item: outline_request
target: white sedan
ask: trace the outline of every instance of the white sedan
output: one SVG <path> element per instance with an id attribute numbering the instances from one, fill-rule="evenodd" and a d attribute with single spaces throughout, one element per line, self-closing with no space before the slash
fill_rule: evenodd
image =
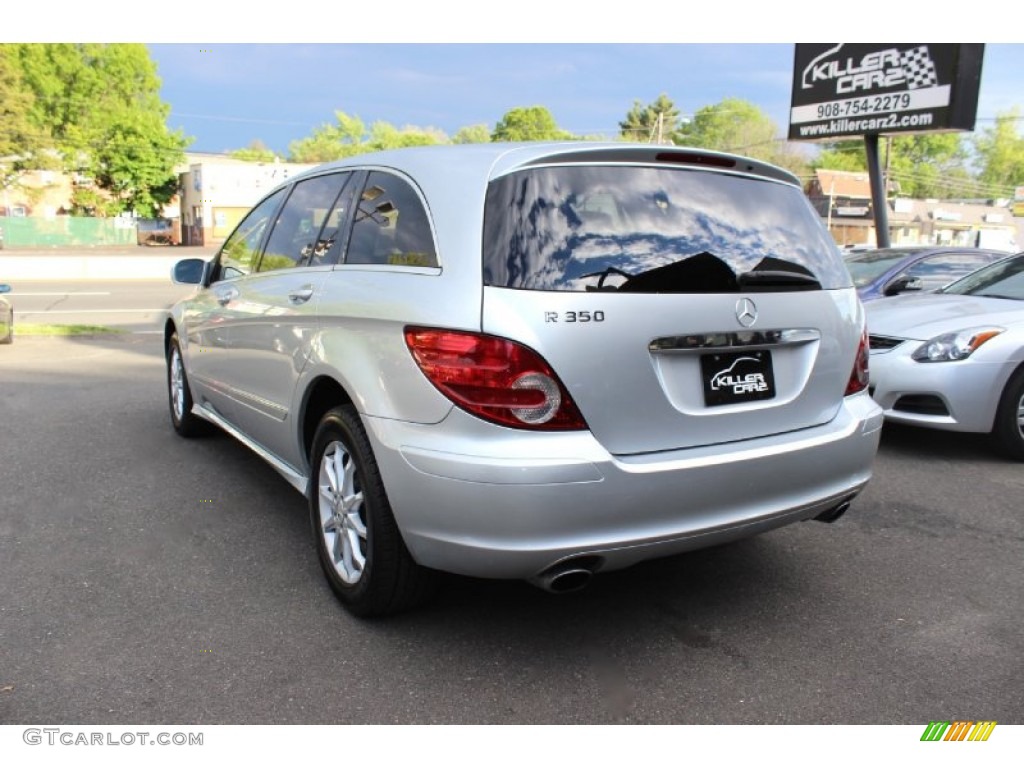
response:
<path id="1" fill-rule="evenodd" d="M 889 421 L 953 431 L 991 433 L 1011 457 L 1024 461 L 1024 252 L 985 267 L 935 293 L 887 298 L 866 304 L 870 345 L 870 390 Z"/>

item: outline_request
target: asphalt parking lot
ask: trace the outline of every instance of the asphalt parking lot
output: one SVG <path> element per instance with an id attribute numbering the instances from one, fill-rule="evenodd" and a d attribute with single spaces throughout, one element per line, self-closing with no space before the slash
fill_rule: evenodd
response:
<path id="1" fill-rule="evenodd" d="M 434 603 L 417 612 L 371 622 L 353 619 L 337 604 L 317 569 L 303 499 L 259 459 L 225 435 L 185 442 L 169 428 L 159 338 L 127 334 L 121 338 L 21 339 L 0 350 L 0 684 L 0 723 L 551 723 L 922 724 L 942 718 L 1024 723 L 1024 646 L 1020 610 L 1024 600 L 1024 467 L 1002 459 L 982 438 L 886 427 L 873 481 L 849 514 L 833 525 L 802 523 L 753 539 L 600 576 L 584 592 L 555 597 L 524 584 L 449 578 Z"/>

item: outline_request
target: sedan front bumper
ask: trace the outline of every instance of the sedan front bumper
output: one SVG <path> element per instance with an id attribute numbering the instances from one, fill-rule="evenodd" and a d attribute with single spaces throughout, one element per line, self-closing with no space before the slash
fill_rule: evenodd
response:
<path id="1" fill-rule="evenodd" d="M 885 417 L 889 421 L 952 431 L 986 433 L 991 431 L 1000 394 L 1005 378 L 1004 363 L 986 361 L 975 355 L 963 360 L 931 363 L 914 361 L 910 355 L 925 342 L 909 340 L 889 350 L 872 353 L 870 359 L 870 390 L 873 397 L 883 409 Z"/>

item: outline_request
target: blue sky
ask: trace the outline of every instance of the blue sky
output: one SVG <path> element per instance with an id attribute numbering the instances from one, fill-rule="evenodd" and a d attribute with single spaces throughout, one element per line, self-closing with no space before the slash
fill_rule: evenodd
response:
<path id="1" fill-rule="evenodd" d="M 647 104 L 664 91 L 685 115 L 730 96 L 757 103 L 785 132 L 790 96 L 794 47 L 792 43 L 672 44 L 636 43 L 426 43 L 254 44 L 197 42 L 149 45 L 163 81 L 163 99 L 171 105 L 170 125 L 196 138 L 191 149 L 216 152 L 244 146 L 256 138 L 283 154 L 291 141 L 307 135 L 319 124 L 332 121 L 335 109 L 361 117 L 367 124 L 380 119 L 399 126 L 437 127 L 450 135 L 463 126 L 482 123 L 492 127 L 511 107 L 539 105 L 547 106 L 561 127 L 576 134 L 615 134 L 618 124 L 636 98 Z M 1024 72 L 1024 44 L 988 44 L 985 53 L 977 128 L 985 127 L 997 113 L 1024 102 L 1019 73 Z"/>
<path id="2" fill-rule="evenodd" d="M 0 41 L 148 42 L 163 81 L 163 98 L 172 108 L 170 124 L 194 138 L 192 150 L 221 151 L 244 146 L 257 137 L 279 152 L 340 110 L 366 121 L 440 128 L 450 135 L 461 127 L 482 122 L 492 127 L 511 107 L 539 105 L 547 106 L 560 126 L 577 134 L 613 134 L 635 98 L 647 103 L 666 92 L 685 115 L 730 96 L 750 100 L 763 109 L 785 133 L 790 96 L 794 43 L 833 39 L 840 32 L 851 40 L 893 40 L 911 37 L 936 42 L 987 41 L 976 128 L 983 129 L 997 113 L 1024 102 L 1024 37 L 1006 16 L 960 6 L 951 13 L 924 13 L 920 3 L 862 0 L 852 5 L 815 5 L 799 0 L 692 3 L 670 0 L 604 4 L 566 0 L 518 0 L 514 3 L 470 3 L 465 0 L 389 0 L 385 3 L 325 3 L 321 0 L 294 0 L 272 6 L 240 6 L 203 0 L 177 0 L 165 9 L 130 13 L 112 0 L 94 0 L 87 4 L 64 4 L 42 24 L 34 13 L 9 15 L 0 29 Z"/>

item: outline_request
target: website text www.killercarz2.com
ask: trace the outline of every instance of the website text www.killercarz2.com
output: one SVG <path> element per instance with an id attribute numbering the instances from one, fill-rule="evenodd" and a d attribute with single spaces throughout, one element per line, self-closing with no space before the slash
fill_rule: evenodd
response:
<path id="1" fill-rule="evenodd" d="M 933 115 L 928 113 L 902 115 L 894 114 L 879 117 L 865 118 L 840 118 L 821 123 L 817 123 L 801 126 L 799 130 L 801 137 L 823 136 L 900 128 L 921 127 L 931 125 L 933 121 Z"/>

